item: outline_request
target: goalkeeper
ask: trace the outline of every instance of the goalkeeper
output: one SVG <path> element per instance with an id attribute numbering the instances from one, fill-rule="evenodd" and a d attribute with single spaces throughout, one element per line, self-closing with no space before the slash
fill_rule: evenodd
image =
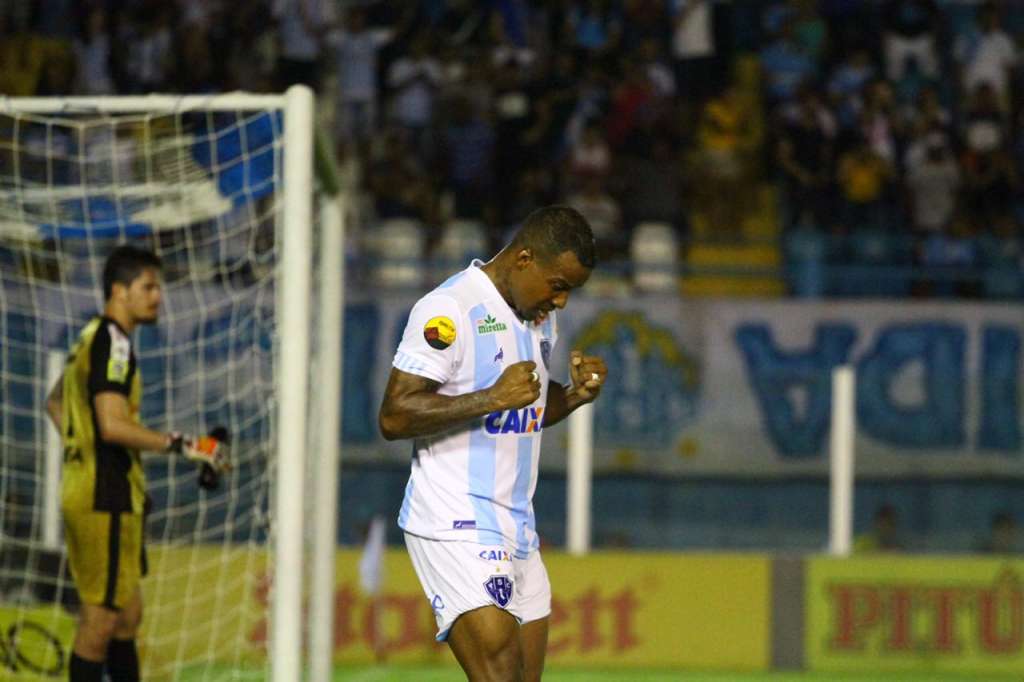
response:
<path id="1" fill-rule="evenodd" d="M 103 270 L 105 309 L 84 327 L 70 353 L 63 375 L 48 396 L 47 410 L 63 439 L 62 505 L 70 568 L 82 604 L 69 667 L 71 682 L 101 682 L 105 668 L 112 682 L 139 681 L 139 665 L 135 641 L 142 615 L 140 580 L 147 570 L 143 541 L 145 480 L 139 452 L 158 451 L 179 454 L 220 471 L 227 468 L 227 449 L 214 438 L 193 439 L 176 434 L 165 434 L 143 427 L 138 420 L 142 384 L 130 336 L 138 325 L 156 323 L 161 299 L 161 260 L 151 252 L 125 245 L 113 249 Z"/>

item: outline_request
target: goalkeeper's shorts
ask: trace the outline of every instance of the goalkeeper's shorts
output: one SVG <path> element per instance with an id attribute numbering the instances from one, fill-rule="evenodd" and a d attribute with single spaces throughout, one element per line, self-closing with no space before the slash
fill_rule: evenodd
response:
<path id="1" fill-rule="evenodd" d="M 141 579 L 146 573 L 146 561 L 143 537 L 144 518 L 142 514 L 65 510 L 65 531 L 70 569 L 82 603 L 102 606 L 115 611 L 125 607 L 136 591 Z"/>
<path id="2" fill-rule="evenodd" d="M 515 558 L 513 547 L 492 546 L 463 541 L 438 541 L 405 533 L 405 541 L 412 562 L 435 616 L 438 628 L 435 639 L 446 642 L 451 627 L 460 615 L 482 607 L 495 606 L 509 612 L 523 624 L 549 616 L 551 612 L 551 588 L 547 572 L 538 550 L 532 552 L 524 559 Z"/>

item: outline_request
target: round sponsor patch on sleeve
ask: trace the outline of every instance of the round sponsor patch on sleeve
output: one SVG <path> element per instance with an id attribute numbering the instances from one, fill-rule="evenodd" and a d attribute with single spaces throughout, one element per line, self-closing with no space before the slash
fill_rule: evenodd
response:
<path id="1" fill-rule="evenodd" d="M 452 320 L 445 316 L 438 316 L 432 318 L 425 324 L 423 332 L 426 342 L 433 348 L 440 350 L 444 350 L 451 346 L 454 342 L 456 338 L 456 329 Z"/>

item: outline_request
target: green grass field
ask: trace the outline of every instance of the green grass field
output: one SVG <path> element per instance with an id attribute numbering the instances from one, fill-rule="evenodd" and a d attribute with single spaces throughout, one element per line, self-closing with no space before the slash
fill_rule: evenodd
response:
<path id="1" fill-rule="evenodd" d="M 889 674 L 883 675 L 839 675 L 779 673 L 689 673 L 662 671 L 603 672 L 599 671 L 563 671 L 553 670 L 544 675 L 544 682 L 789 682 L 1024 682 L 1024 674 L 1010 677 L 981 677 Z M 371 668 L 335 669 L 334 682 L 457 682 L 465 679 L 456 669 L 446 668 L 423 669 L 415 668 L 384 667 Z"/>
<path id="2" fill-rule="evenodd" d="M 972 676 L 940 674 L 912 674 L 894 673 L 862 674 L 786 673 L 724 673 L 642 670 L 615 671 L 599 670 L 560 670 L 556 668 L 545 672 L 544 682 L 1024 682 L 1024 674 L 1005 676 Z M 383 665 L 379 666 L 339 667 L 335 669 L 334 682 L 459 682 L 465 679 L 457 667 Z M 230 671 L 204 668 L 180 675 L 178 682 L 225 682 L 240 679 Z M 249 682 L 254 679 L 247 674 L 242 677 Z"/>
<path id="3" fill-rule="evenodd" d="M 544 682 L 904 682 L 1024 682 L 1024 674 L 1013 676 L 970 676 L 906 674 L 893 673 L 879 674 L 747 673 L 710 673 L 634 670 L 630 671 L 567 670 L 551 669 L 544 676 Z M 381 667 L 335 668 L 334 682 L 458 682 L 465 679 L 456 668 L 382 666 Z"/>

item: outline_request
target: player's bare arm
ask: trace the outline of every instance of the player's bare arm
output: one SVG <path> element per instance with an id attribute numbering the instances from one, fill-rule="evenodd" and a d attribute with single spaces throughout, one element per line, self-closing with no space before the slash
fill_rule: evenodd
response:
<path id="1" fill-rule="evenodd" d="M 534 371 L 536 364 L 528 360 L 508 366 L 494 385 L 486 389 L 457 396 L 438 395 L 439 383 L 430 379 L 392 368 L 379 415 L 379 423 L 382 435 L 388 440 L 416 438 L 441 433 L 498 410 L 522 408 L 535 402 L 540 397 L 540 384 Z"/>
<path id="2" fill-rule="evenodd" d="M 166 434 L 149 429 L 133 420 L 127 397 L 117 392 L 111 391 L 103 391 L 94 396 L 94 406 L 99 434 L 104 441 L 133 449 L 154 452 L 164 451 L 168 445 L 168 438 Z"/>
<path id="3" fill-rule="evenodd" d="M 232 469 L 228 450 L 217 437 L 196 438 L 173 433 L 169 434 L 148 429 L 135 421 L 132 417 L 128 400 L 124 395 L 114 391 L 102 391 L 93 398 L 99 434 L 104 441 L 137 450 L 182 455 L 194 461 L 209 464 L 219 471 L 226 471 Z"/>
<path id="4" fill-rule="evenodd" d="M 47 413 L 49 417 L 59 433 L 62 432 L 63 387 L 63 379 L 58 379 L 48 394 L 46 404 Z"/>
<path id="5" fill-rule="evenodd" d="M 568 389 L 561 384 L 553 381 L 549 383 L 544 423 L 545 427 L 552 426 L 562 420 L 578 407 L 596 399 L 607 376 L 607 368 L 603 360 L 596 356 L 586 356 L 581 351 L 575 350 L 570 353 L 570 375 L 572 386 Z"/>

